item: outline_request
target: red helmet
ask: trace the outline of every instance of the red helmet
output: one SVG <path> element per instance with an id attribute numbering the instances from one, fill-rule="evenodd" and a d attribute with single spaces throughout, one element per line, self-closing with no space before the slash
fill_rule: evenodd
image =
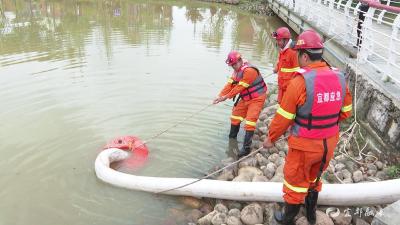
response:
<path id="1" fill-rule="evenodd" d="M 241 59 L 241 54 L 236 51 L 231 51 L 228 55 L 226 61 L 225 60 L 226 64 L 229 64 L 227 65 L 231 66 L 238 62 L 239 59 Z"/>
<path id="2" fill-rule="evenodd" d="M 289 29 L 286 27 L 281 27 L 276 30 L 276 31 L 272 33 L 272 37 L 276 39 L 276 40 L 283 39 L 290 39 L 291 37 L 291 35 Z"/>
<path id="3" fill-rule="evenodd" d="M 294 49 L 322 49 L 324 48 L 323 41 L 319 34 L 313 30 L 306 30 L 298 36 L 296 44 L 294 47 Z"/>

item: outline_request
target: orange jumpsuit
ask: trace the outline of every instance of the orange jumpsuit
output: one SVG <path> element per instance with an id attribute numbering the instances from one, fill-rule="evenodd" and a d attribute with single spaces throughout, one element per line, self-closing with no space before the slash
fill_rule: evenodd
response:
<path id="1" fill-rule="evenodd" d="M 282 99 L 283 95 L 287 88 L 289 82 L 293 77 L 295 73 L 299 68 L 298 60 L 297 51 L 289 47 L 291 43 L 292 42 L 289 42 L 284 49 L 279 52 L 279 56 L 277 66 L 276 64 L 276 68 L 278 75 L 278 103 L 280 103 Z"/>
<path id="2" fill-rule="evenodd" d="M 289 150 L 285 160 L 284 173 L 284 186 L 283 184 L 284 200 L 290 204 L 299 204 L 303 203 L 309 187 L 316 180 L 324 151 L 323 143 L 323 139 L 312 139 L 290 135 L 288 139 Z M 303 76 L 295 76 L 289 83 L 287 90 L 284 95 L 276 114 L 271 122 L 269 132 L 269 137 L 272 143 L 276 141 L 294 122 L 297 107 L 303 105 L 306 99 L 306 88 Z M 352 99 L 348 87 L 346 87 L 346 93 L 340 115 L 339 120 L 345 119 L 351 116 L 352 104 Z M 323 169 L 324 171 L 329 164 L 330 159 L 333 157 L 333 153 L 339 138 L 339 133 L 326 139 L 328 148 L 326 163 Z M 306 66 L 317 70 L 322 69 L 326 69 L 327 65 L 323 61 Z M 322 186 L 322 182 L 318 182 L 315 190 L 320 191 Z"/>
<path id="3" fill-rule="evenodd" d="M 246 120 L 245 125 L 245 131 L 254 131 L 255 129 L 257 120 L 266 100 L 266 93 L 255 98 L 246 101 L 242 99 L 239 101 L 237 105 L 233 107 L 231 118 L 231 125 L 238 125 L 244 120 Z M 225 96 L 230 99 L 232 98 L 244 90 L 256 80 L 258 73 L 254 68 L 248 68 L 244 71 L 242 80 L 236 85 L 232 84 L 233 80 L 231 77 L 218 96 Z"/>

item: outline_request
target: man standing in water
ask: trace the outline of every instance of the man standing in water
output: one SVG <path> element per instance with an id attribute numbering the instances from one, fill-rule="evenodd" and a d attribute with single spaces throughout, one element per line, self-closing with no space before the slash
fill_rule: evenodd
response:
<path id="1" fill-rule="evenodd" d="M 245 119 L 245 128 L 246 132 L 242 148 L 239 151 L 238 158 L 242 157 L 250 153 L 250 148 L 257 120 L 265 102 L 267 87 L 258 69 L 249 63 L 243 61 L 241 54 L 235 51 L 229 53 L 225 63 L 232 67 L 234 71 L 227 83 L 219 94 L 217 98 L 214 99 L 213 103 L 216 104 L 239 95 L 234 104 L 231 117 L 231 127 L 229 135 L 229 138 L 236 139 L 238 134 L 241 122 Z"/>
<path id="2" fill-rule="evenodd" d="M 294 43 L 291 39 L 291 35 L 289 29 L 286 27 L 279 27 L 276 31 L 272 33 L 272 37 L 275 39 L 277 44 L 279 48 L 279 56 L 278 61 L 274 70 L 274 72 L 278 74 L 278 103 L 281 103 L 282 97 L 287 88 L 288 83 L 292 78 L 295 73 L 299 68 L 297 56 L 297 52 L 291 48 L 294 46 Z"/>
<path id="3" fill-rule="evenodd" d="M 290 135 L 288 139 L 289 148 L 285 161 L 284 169 L 283 196 L 285 203 L 284 212 L 278 211 L 274 214 L 276 220 L 282 224 L 293 224 L 293 220 L 299 211 L 301 205 L 304 201 L 306 209 L 307 219 L 310 224 L 316 224 L 316 206 L 319 192 L 322 186 L 320 180 L 322 172 L 326 169 L 339 139 L 339 121 L 347 118 L 351 115 L 352 105 L 352 99 L 343 74 L 336 69 L 328 67 L 326 63 L 322 62 L 323 42 L 320 36 L 314 30 L 307 30 L 299 35 L 295 47 L 298 53 L 298 60 L 301 68 L 290 82 L 275 116 L 271 122 L 268 136 L 265 140 L 264 147 L 268 148 L 272 147 L 274 142 L 291 126 Z"/>

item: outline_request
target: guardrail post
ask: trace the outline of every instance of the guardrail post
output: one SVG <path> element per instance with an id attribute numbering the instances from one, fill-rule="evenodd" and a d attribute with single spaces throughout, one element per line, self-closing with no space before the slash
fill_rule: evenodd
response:
<path id="1" fill-rule="evenodd" d="M 350 9 L 352 2 L 353 1 L 349 1 L 345 4 L 344 9 L 344 11 L 346 23 L 346 35 L 345 35 L 343 43 L 346 45 L 350 45 L 351 46 L 353 45 L 352 34 L 354 27 L 353 21 L 354 21 L 352 16 L 350 14 Z"/>
<path id="2" fill-rule="evenodd" d="M 390 39 L 388 51 L 388 59 L 386 65 L 386 75 L 385 73 L 382 77 L 382 80 L 385 81 L 391 76 L 393 76 L 393 71 L 392 69 L 396 62 L 396 59 L 395 54 L 396 56 L 395 49 L 396 51 L 395 43 L 395 39 L 397 39 L 398 32 L 400 27 L 400 15 L 397 15 L 397 16 L 394 21 L 392 27 L 392 33 Z M 396 81 L 398 82 L 397 78 Z"/>
<path id="3" fill-rule="evenodd" d="M 368 60 L 368 56 L 372 54 L 373 50 L 372 29 L 371 31 L 372 23 L 372 19 L 374 15 L 375 9 L 371 7 L 370 7 L 365 15 L 365 19 L 362 25 L 361 32 L 362 37 L 362 41 L 361 48 L 358 54 L 360 58 L 363 62 Z"/>

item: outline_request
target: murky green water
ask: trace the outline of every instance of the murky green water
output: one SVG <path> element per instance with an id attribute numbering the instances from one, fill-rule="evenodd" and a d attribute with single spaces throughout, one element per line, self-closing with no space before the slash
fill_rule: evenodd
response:
<path id="1" fill-rule="evenodd" d="M 157 196 L 113 187 L 98 180 L 94 172 L 94 161 L 99 150 L 108 140 L 121 135 L 133 134 L 145 140 L 174 124 L 210 103 L 232 71 L 223 63 L 227 53 L 232 49 L 237 49 L 252 63 L 259 66 L 264 74 L 269 74 L 277 53 L 268 33 L 282 24 L 274 17 L 259 17 L 240 12 L 233 7 L 188 1 L 52 1 L 1 0 L 0 47 L 0 187 L 0 225 L 108 224 L 163 224 L 170 207 L 182 207 L 176 197 Z M 149 143 L 150 155 L 148 164 L 136 174 L 170 177 L 200 177 L 227 155 L 229 118 L 232 101 L 227 103 L 212 107 Z"/>

